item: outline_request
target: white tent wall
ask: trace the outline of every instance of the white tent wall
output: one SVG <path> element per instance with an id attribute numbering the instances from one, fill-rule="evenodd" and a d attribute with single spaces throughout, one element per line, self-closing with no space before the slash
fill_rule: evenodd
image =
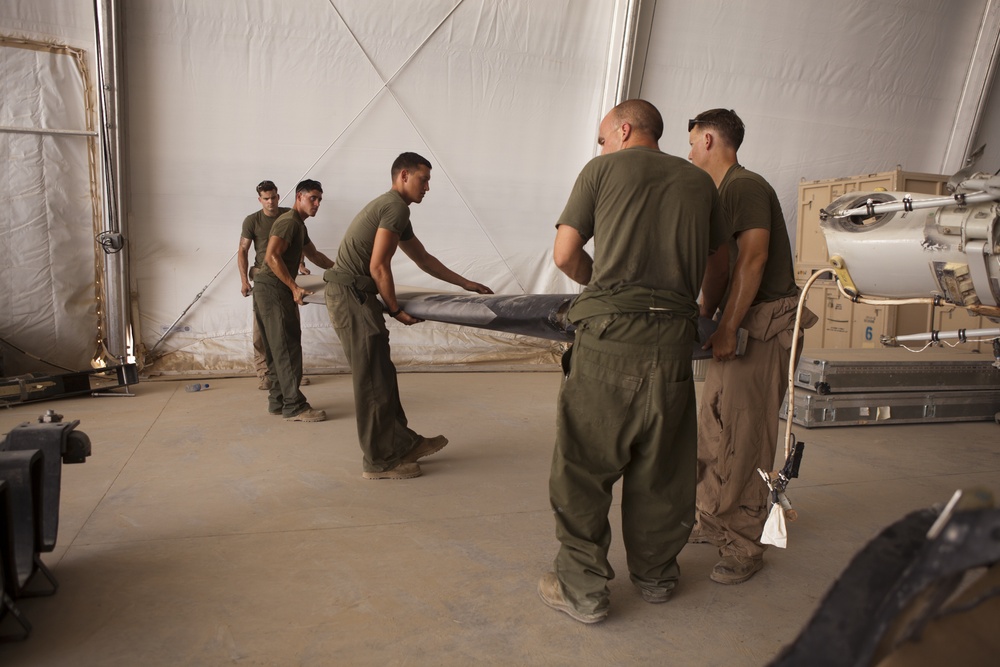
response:
<path id="1" fill-rule="evenodd" d="M 748 128 L 740 156 L 742 164 L 766 177 L 778 192 L 790 232 L 794 236 L 797 211 L 797 187 L 800 180 L 832 178 L 889 170 L 898 165 L 909 171 L 940 173 L 987 0 L 884 0 L 846 0 L 834 3 L 817 0 L 772 0 L 765 3 L 722 0 L 658 0 L 640 94 L 661 108 L 666 128 L 660 148 L 682 156 L 689 154 L 687 120 L 703 110 L 719 107 L 736 109 Z M 972 128 L 964 128 L 966 140 Z"/>
<path id="2" fill-rule="evenodd" d="M 73 370 L 86 369 L 95 353 L 98 334 L 95 228 L 100 209 L 96 168 L 96 116 L 93 111 L 93 6 L 88 4 L 42 0 L 7 2 L 0 5 L 0 153 L 0 314 L 0 337 L 10 345 L 1 345 L 3 375 L 17 375 L 31 371 L 60 372 L 54 365 Z M 33 357 L 46 360 L 40 365 Z"/>
<path id="3" fill-rule="evenodd" d="M 92 0 L 5 0 L 0 6 L 0 34 L 10 37 L 56 42 L 91 51 L 94 47 L 94 6 Z"/>
<path id="4" fill-rule="evenodd" d="M 140 304 L 142 340 L 151 347 L 207 283 L 211 287 L 156 349 L 155 371 L 237 371 L 250 369 L 251 303 L 240 295 L 234 251 L 243 217 L 259 207 L 253 186 L 266 177 L 275 181 L 290 206 L 295 182 L 307 176 L 323 182 L 325 199 L 316 218 L 307 221 L 312 241 L 332 258 L 347 225 L 365 203 L 390 187 L 390 163 L 403 150 L 418 151 L 434 163 L 430 192 L 422 204 L 411 207 L 415 231 L 427 248 L 447 265 L 501 293 L 570 292 L 576 288 L 553 268 L 550 257 L 554 226 L 578 169 L 593 155 L 596 126 L 601 116 L 614 2 L 602 0 L 488 2 L 484 0 L 429 0 L 422 2 L 291 0 L 229 0 L 207 3 L 132 0 L 126 3 L 132 248 Z M 408 328 L 391 325 L 395 357 L 402 365 L 501 360 L 554 360 L 552 343 L 427 323 Z M 324 308 L 315 304 L 301 309 L 306 366 L 311 369 L 344 368 L 346 364 Z M 428 277 L 401 255 L 393 265 L 397 283 L 446 290 L 459 289 Z"/>
<path id="5" fill-rule="evenodd" d="M 123 0 L 126 51 L 130 248 L 142 343 L 148 348 L 162 338 L 154 371 L 249 372 L 251 306 L 239 293 L 235 253 L 242 217 L 259 207 L 252 186 L 266 177 L 277 181 L 289 206 L 294 183 L 306 176 L 323 181 L 327 194 L 317 218 L 309 221 L 312 240 L 332 256 L 347 225 L 363 204 L 389 187 L 388 165 L 402 149 L 424 153 L 435 165 L 428 199 L 412 208 L 415 230 L 430 250 L 455 269 L 506 293 L 576 291 L 550 263 L 553 226 L 579 168 L 593 155 L 596 124 L 607 108 L 625 0 L 416 0 Z M 954 148 L 972 134 L 968 81 L 990 46 L 975 43 L 978 29 L 996 18 L 996 0 L 792 1 L 751 2 L 643 0 L 645 16 L 653 8 L 647 48 L 635 55 L 642 81 L 629 92 L 652 100 L 665 114 L 664 151 L 687 155 L 686 119 L 714 105 L 736 108 L 749 124 L 742 159 L 776 185 L 790 229 L 794 229 L 798 180 L 836 177 L 891 168 L 937 172 L 954 162 Z M 62 173 L 15 207 L 5 206 L 0 279 L 5 329 L 78 367 L 92 356 L 97 330 L 93 232 L 86 178 L 71 184 Z M 552 360 L 554 346 L 542 341 L 426 323 L 408 329 L 391 324 L 395 357 L 403 364 Z M 0 35 L 63 43 L 84 50 L 92 77 L 96 69 L 93 4 L 90 0 L 8 0 L 0 5 Z M 345 367 L 323 306 L 302 308 L 306 365 L 315 370 Z M 995 86 L 982 114 L 976 144 L 988 143 L 983 168 L 1000 167 L 1000 86 Z M 400 283 L 448 290 L 401 257 L 394 266 Z M 54 94 L 41 96 L 51 107 L 72 106 L 76 82 L 57 73 Z M 10 230 L 34 232 L 40 206 L 49 232 L 18 247 Z M 4 126 L 14 117 L 6 60 L 0 114 Z M 8 173 L 21 152 L 7 134 L 1 137 Z M 33 286 L 56 266 L 66 276 L 40 291 Z M 79 116 L 45 117 L 46 126 L 80 123 Z M 61 146 L 77 140 L 44 138 L 34 146 Z M 1 189 L 6 204 L 17 179 L 7 178 Z M 80 157 L 63 159 L 64 170 L 80 164 Z M 163 334 L 189 305 L 175 332 Z M 44 254 L 23 262 L 45 244 Z M 71 219 L 80 227 L 51 223 Z"/>

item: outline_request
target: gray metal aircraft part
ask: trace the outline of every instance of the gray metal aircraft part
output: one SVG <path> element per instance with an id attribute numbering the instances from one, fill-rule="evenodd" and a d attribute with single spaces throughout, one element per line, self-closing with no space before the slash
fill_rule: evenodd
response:
<path id="1" fill-rule="evenodd" d="M 847 289 L 861 296 L 891 299 L 935 298 L 992 318 L 1000 318 L 1000 191 L 1000 177 L 980 175 L 963 181 L 953 196 L 937 196 L 890 192 L 849 193 L 832 202 L 821 214 L 820 225 L 824 233 L 832 264 L 838 269 L 838 278 Z"/>

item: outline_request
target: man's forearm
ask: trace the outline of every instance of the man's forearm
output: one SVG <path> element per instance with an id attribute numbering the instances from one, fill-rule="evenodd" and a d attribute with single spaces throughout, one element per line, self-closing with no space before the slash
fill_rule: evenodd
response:
<path id="1" fill-rule="evenodd" d="M 702 286 L 702 300 L 700 308 L 700 313 L 702 316 L 712 318 L 716 313 L 722 301 L 728 282 L 728 275 L 724 274 L 720 275 L 706 273 L 705 279 Z"/>
<path id="2" fill-rule="evenodd" d="M 313 251 L 305 253 L 305 257 L 321 268 L 326 269 L 331 269 L 334 265 L 334 261 L 332 260 L 323 253 L 317 250 L 313 250 Z"/>
<path id="3" fill-rule="evenodd" d="M 729 283 L 729 255 L 728 248 L 725 244 L 709 254 L 701 288 L 701 299 L 700 314 L 705 317 L 713 318 L 722 300 Z"/>
<path id="4" fill-rule="evenodd" d="M 751 307 L 760 287 L 764 271 L 769 257 L 768 250 L 770 235 L 768 229 L 752 228 L 739 233 L 736 237 L 738 253 L 732 275 L 731 283 L 724 313 L 719 326 L 733 334 L 740 325 Z"/>
<path id="5" fill-rule="evenodd" d="M 593 260 L 589 254 L 582 250 L 572 258 L 572 259 L 557 265 L 560 270 L 571 279 L 582 285 L 588 285 L 592 277 L 593 267 Z"/>
<path id="6" fill-rule="evenodd" d="M 759 289 L 766 257 L 763 262 L 742 262 L 738 261 L 734 271 L 730 296 L 720 322 L 719 327 L 736 332 L 751 307 Z"/>
<path id="7" fill-rule="evenodd" d="M 428 255 L 426 259 L 418 264 L 419 268 L 429 275 L 445 282 L 464 288 L 470 281 L 447 267 L 434 256 Z"/>
<path id="8" fill-rule="evenodd" d="M 265 259 L 266 263 L 271 269 L 275 276 L 291 290 L 293 291 L 298 287 L 293 278 L 289 273 L 283 261 L 279 258 L 269 254 Z"/>
<path id="9" fill-rule="evenodd" d="M 390 312 L 397 311 L 399 307 L 395 291 L 394 278 L 390 267 L 380 267 L 372 269 L 371 274 L 373 280 L 385 306 Z"/>
<path id="10" fill-rule="evenodd" d="M 237 257 L 240 276 L 243 283 L 248 282 L 249 277 L 248 273 L 249 269 L 249 263 L 246 254 L 242 252 L 238 252 Z"/>
<path id="11" fill-rule="evenodd" d="M 593 259 L 584 248 L 586 241 L 576 228 L 560 223 L 557 228 L 552 257 L 557 268 L 574 281 L 582 285 L 588 285 L 592 279 L 593 267 Z"/>

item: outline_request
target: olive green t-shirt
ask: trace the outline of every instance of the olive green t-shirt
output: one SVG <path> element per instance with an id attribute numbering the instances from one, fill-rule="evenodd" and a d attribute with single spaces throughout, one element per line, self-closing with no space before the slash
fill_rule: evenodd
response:
<path id="1" fill-rule="evenodd" d="M 390 190 L 370 202 L 358 213 L 346 231 L 338 250 L 335 266 L 339 272 L 357 276 L 370 276 L 370 266 L 376 232 L 382 227 L 400 236 L 400 240 L 407 241 L 414 237 L 410 217 L 409 207 L 397 192 Z"/>
<path id="2" fill-rule="evenodd" d="M 305 223 L 296 210 L 290 209 L 275 220 L 271 228 L 270 236 L 277 236 L 288 243 L 286 250 L 281 254 L 281 259 L 289 274 L 294 278 L 297 274 L 298 267 L 301 261 L 303 248 L 310 243 Z M 263 263 L 255 278 L 255 282 L 265 282 L 284 285 L 275 275 L 268 264 Z"/>
<path id="3" fill-rule="evenodd" d="M 246 217 L 242 226 L 241 237 L 254 241 L 255 259 L 253 266 L 259 269 L 263 266 L 268 241 L 273 223 L 283 214 L 290 210 L 288 207 L 279 207 L 277 216 L 267 217 L 262 209 Z"/>
<path id="4" fill-rule="evenodd" d="M 709 251 L 726 242 L 725 227 L 714 183 L 707 173 L 682 159 L 651 148 L 633 147 L 593 158 L 581 171 L 557 225 L 568 225 L 577 230 L 585 241 L 594 239 L 593 273 L 582 297 L 590 293 L 613 302 L 617 294 L 628 293 L 631 286 L 677 295 L 669 300 L 668 307 L 686 312 L 693 311 L 701 287 Z"/>
<path id="5" fill-rule="evenodd" d="M 719 189 L 723 210 L 730 229 L 730 275 L 739 254 L 734 235 L 750 229 L 765 229 L 769 231 L 768 257 L 753 304 L 771 301 L 799 294 L 794 279 L 793 261 L 788 233 L 779 200 L 774 190 L 763 177 L 735 163 L 727 172 L 720 185 Z"/>

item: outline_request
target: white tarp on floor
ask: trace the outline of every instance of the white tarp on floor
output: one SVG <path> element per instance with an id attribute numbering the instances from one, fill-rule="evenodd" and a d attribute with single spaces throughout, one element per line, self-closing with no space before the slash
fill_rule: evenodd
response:
<path id="1" fill-rule="evenodd" d="M 608 104 L 628 3 L 611 0 L 126 0 L 124 6 L 129 250 L 140 340 L 148 348 L 160 341 L 152 371 L 250 371 L 251 304 L 240 295 L 235 255 L 242 218 L 258 207 L 253 185 L 265 178 L 276 180 L 288 206 L 295 182 L 308 176 L 324 183 L 325 201 L 308 228 L 316 246 L 332 257 L 350 219 L 367 201 L 389 188 L 389 163 L 402 150 L 421 152 L 434 164 L 430 195 L 412 210 L 415 230 L 428 249 L 452 268 L 503 293 L 571 292 L 576 288 L 550 264 L 553 226 L 578 171 L 595 152 L 596 127 Z M 661 0 L 645 3 L 649 45 L 635 55 L 643 75 L 630 89 L 660 107 L 667 125 L 661 149 L 687 156 L 686 118 L 714 105 L 735 108 L 749 125 L 741 160 L 774 182 L 792 230 L 798 180 L 845 176 L 895 167 L 936 173 L 955 166 L 956 135 L 963 145 L 974 128 L 968 120 L 969 75 L 985 50 L 977 40 L 993 3 L 986 0 L 892 2 L 780 0 L 764 3 Z M 86 154 L 63 158 L 61 146 L 86 139 L 44 138 L 0 131 L 4 171 L 0 246 L 9 256 L 0 267 L 1 337 L 44 357 L 57 348 L 61 362 L 81 368 L 93 354 L 96 325 L 94 225 Z M 7 43 L 1 46 L 0 127 L 86 127 L 76 113 L 80 84 L 51 60 L 27 59 Z M 394 355 L 401 364 L 550 361 L 552 343 L 427 323 L 406 329 L 392 324 Z M 93 3 L 88 0 L 9 0 L 0 7 L 0 36 L 80 46 L 94 73 Z M 306 366 L 311 369 L 342 368 L 345 361 L 322 306 L 302 309 Z M 400 256 L 394 267 L 399 283 L 448 290 Z M 998 168 L 1000 137 L 983 159 L 983 168 Z M 47 286 L 38 272 L 56 266 L 66 276 Z M 171 332 L 167 330 L 205 287 L 204 293 Z"/>

